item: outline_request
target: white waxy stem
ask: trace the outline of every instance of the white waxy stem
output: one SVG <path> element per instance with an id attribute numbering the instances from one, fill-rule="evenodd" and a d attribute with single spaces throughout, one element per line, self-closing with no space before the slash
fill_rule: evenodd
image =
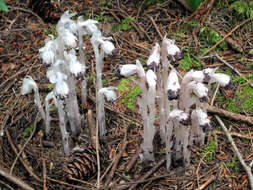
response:
<path id="1" fill-rule="evenodd" d="M 40 99 L 38 88 L 35 82 L 32 78 L 31 76 L 27 76 L 23 79 L 23 83 L 21 87 L 21 94 L 24 95 L 31 93 L 33 90 L 34 92 L 34 103 L 37 105 L 41 115 L 42 118 L 45 122 L 45 113 L 42 106 Z"/>
<path id="2" fill-rule="evenodd" d="M 45 106 L 46 118 L 45 116 L 46 120 L 45 118 L 46 130 L 46 135 L 49 135 L 50 130 L 51 126 L 50 125 L 51 119 L 50 112 L 50 108 L 52 104 L 56 105 L 57 103 L 56 96 L 55 98 L 54 93 L 53 91 L 51 92 L 46 96 L 45 101 Z M 52 103 L 49 102 L 52 100 Z"/>
<path id="3" fill-rule="evenodd" d="M 134 64 L 127 64 L 123 65 L 120 65 L 118 69 L 119 71 L 119 75 L 125 77 L 129 77 L 137 73 L 137 66 Z"/>
<path id="4" fill-rule="evenodd" d="M 145 77 L 145 71 L 142 65 L 139 60 L 136 60 L 137 72 L 139 78 L 141 78 Z"/>
<path id="5" fill-rule="evenodd" d="M 150 69 L 158 67 L 160 63 L 160 46 L 157 42 L 154 47 L 152 49 L 151 55 L 149 57 L 147 61 L 147 65 L 149 69 L 150 67 Z"/>
<path id="6" fill-rule="evenodd" d="M 149 69 L 146 73 L 146 80 L 149 86 L 149 87 L 154 88 L 156 88 L 156 83 L 157 77 L 153 70 Z"/>
<path id="7" fill-rule="evenodd" d="M 166 88 L 167 92 L 168 98 L 171 102 L 171 100 L 179 99 L 180 93 L 180 87 L 177 74 L 175 69 L 172 69 L 168 77 L 167 84 L 167 90 Z"/>
<path id="8" fill-rule="evenodd" d="M 117 98 L 117 96 L 115 92 L 117 89 L 117 87 L 105 87 L 107 88 L 103 88 L 99 90 L 99 93 L 103 94 L 106 98 L 106 99 L 108 102 L 112 102 L 116 100 Z"/>

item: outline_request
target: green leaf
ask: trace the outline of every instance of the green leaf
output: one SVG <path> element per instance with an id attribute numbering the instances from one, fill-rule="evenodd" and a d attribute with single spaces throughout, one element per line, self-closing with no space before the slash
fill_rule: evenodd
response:
<path id="1" fill-rule="evenodd" d="M 0 0 L 0 11 L 4 11 L 7 12 L 8 10 L 8 8 L 3 0 Z"/>
<path id="2" fill-rule="evenodd" d="M 204 0 L 187 0 L 188 5 L 195 11 L 200 5 L 203 1 Z"/>

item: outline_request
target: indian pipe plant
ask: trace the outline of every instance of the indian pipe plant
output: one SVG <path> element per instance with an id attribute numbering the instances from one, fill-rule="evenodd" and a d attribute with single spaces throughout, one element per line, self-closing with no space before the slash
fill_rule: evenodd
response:
<path id="1" fill-rule="evenodd" d="M 82 103 L 86 102 L 87 84 L 85 73 L 86 69 L 85 60 L 85 56 L 83 40 L 83 35 L 90 35 L 96 61 L 97 83 L 96 95 L 97 99 L 97 121 L 98 123 L 100 136 L 102 136 L 106 133 L 104 105 L 104 97 L 109 101 L 115 101 L 117 97 L 115 91 L 117 87 L 111 87 L 103 88 L 102 81 L 102 75 L 103 59 L 106 54 L 112 54 L 116 51 L 110 37 L 104 37 L 97 26 L 98 22 L 95 20 L 89 19 L 84 21 L 82 17 L 78 17 L 77 20 L 71 20 L 77 13 L 70 13 L 67 10 L 61 17 L 56 27 L 58 35 L 55 39 L 52 35 L 50 39 L 46 39 L 44 47 L 39 49 L 40 57 L 45 65 L 48 69 L 46 75 L 50 82 L 50 83 L 55 84 L 53 91 L 48 94 L 45 99 L 45 112 L 41 103 L 37 85 L 33 79 L 29 76 L 25 77 L 21 89 L 22 96 L 34 91 L 35 103 L 38 107 L 42 118 L 45 122 L 45 127 L 46 135 L 49 135 L 50 131 L 50 123 L 51 119 L 50 114 L 50 108 L 53 104 L 57 107 L 64 151 L 66 155 L 70 155 L 69 138 L 69 132 L 67 129 L 67 124 L 70 123 L 70 128 L 71 136 L 75 138 L 81 133 L 81 123 L 76 91 L 77 80 L 81 80 L 81 93 Z"/>
<path id="2" fill-rule="evenodd" d="M 141 89 L 141 94 L 137 101 L 140 114 L 142 115 L 144 132 L 142 136 L 143 140 L 141 146 L 143 153 L 139 156 L 144 160 L 155 161 L 153 146 L 153 141 L 155 134 L 154 119 L 158 116 L 160 125 L 159 132 L 162 141 L 166 146 L 167 169 L 169 169 L 171 164 L 171 160 L 183 160 L 185 165 L 189 164 L 191 151 L 189 147 L 194 144 L 203 145 L 206 132 L 211 129 L 211 122 L 207 115 L 208 98 L 208 93 L 213 83 L 217 82 L 223 87 L 230 88 L 232 84 L 230 77 L 224 74 L 216 73 L 217 68 L 208 68 L 201 71 L 191 70 L 185 74 L 180 82 L 177 72 L 171 64 L 182 57 L 182 53 L 179 47 L 176 45 L 174 40 L 169 39 L 165 36 L 160 45 L 156 42 L 147 61 L 147 72 L 144 68 L 140 61 L 136 59 L 136 64 L 131 64 L 119 65 L 116 74 L 119 78 L 137 75 L 135 82 Z M 35 103 L 38 107 L 42 117 L 45 121 L 47 136 L 50 132 L 50 123 L 51 119 L 49 110 L 53 103 L 57 107 L 58 111 L 64 151 L 66 155 L 70 155 L 69 138 L 69 133 L 67 129 L 67 123 L 69 122 L 72 136 L 76 137 L 80 134 L 81 128 L 80 116 L 75 88 L 77 80 L 81 80 L 82 103 L 86 101 L 87 82 L 85 76 L 86 67 L 85 62 L 85 53 L 83 47 L 83 35 L 91 35 L 90 40 L 94 51 L 96 63 L 96 78 L 97 122 L 100 137 L 106 134 L 105 114 L 104 105 L 105 97 L 108 102 L 116 101 L 117 97 L 115 92 L 117 87 L 107 87 L 103 88 L 102 77 L 103 60 L 105 55 L 111 55 L 115 53 L 115 48 L 110 37 L 104 37 L 97 26 L 97 21 L 89 19 L 84 21 L 82 17 L 78 17 L 76 21 L 70 19 L 76 14 L 66 11 L 61 17 L 56 28 L 58 33 L 58 37 L 45 40 L 45 46 L 39 50 L 43 63 L 48 66 L 47 77 L 51 83 L 55 84 L 53 91 L 48 94 L 45 99 L 45 112 L 41 103 L 37 86 L 33 79 L 29 76 L 25 77 L 22 85 L 21 94 L 27 94 L 34 90 Z M 79 50 L 79 56 L 77 56 L 77 47 Z"/>
<path id="3" fill-rule="evenodd" d="M 204 141 L 205 133 L 211 129 L 211 122 L 207 115 L 206 111 L 208 104 L 208 93 L 212 83 L 217 82 L 223 87 L 227 88 L 231 87 L 232 82 L 229 76 L 219 73 L 215 73 L 216 69 L 207 68 L 201 71 L 196 71 L 192 70 L 186 73 L 182 79 L 180 84 L 177 73 L 171 64 L 182 57 L 182 52 L 173 40 L 164 37 L 161 47 L 158 43 L 155 44 L 147 61 L 147 70 L 146 73 L 141 63 L 137 59 L 136 64 L 131 64 L 119 65 L 115 75 L 122 77 L 128 77 L 137 74 L 138 78 L 136 82 L 140 87 L 142 91 L 141 96 L 136 100 L 139 106 L 139 110 L 142 116 L 144 132 L 142 136 L 143 140 L 141 147 L 144 153 L 140 154 L 141 160 L 154 161 L 153 142 L 155 131 L 154 121 L 156 116 L 159 115 L 160 128 L 159 133 L 162 141 L 166 146 L 167 169 L 169 169 L 171 164 L 171 160 L 183 160 L 185 165 L 189 164 L 191 151 L 189 147 L 194 144 L 203 145 Z M 159 109 L 156 109 L 157 102 Z"/>

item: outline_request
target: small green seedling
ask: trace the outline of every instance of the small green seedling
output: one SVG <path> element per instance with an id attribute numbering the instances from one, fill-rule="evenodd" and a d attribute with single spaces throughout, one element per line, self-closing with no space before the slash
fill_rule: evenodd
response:
<path id="1" fill-rule="evenodd" d="M 137 85 L 133 85 L 133 82 L 130 80 L 134 80 L 134 77 L 130 77 L 132 78 L 125 78 L 121 79 L 120 84 L 117 86 L 118 90 L 119 96 L 122 96 L 121 101 L 123 104 L 127 106 L 127 108 L 131 109 L 132 110 L 134 109 L 134 105 L 136 101 L 137 96 L 140 94 L 141 90 Z"/>
<path id="2" fill-rule="evenodd" d="M 120 24 L 114 29 L 115 33 L 117 31 L 123 30 L 124 31 L 128 30 L 132 28 L 131 23 L 131 21 L 133 21 L 136 19 L 133 17 L 127 17 L 126 19 L 122 20 Z"/>
<path id="3" fill-rule="evenodd" d="M 7 12 L 8 10 L 8 8 L 3 0 L 0 0 L 0 11 L 2 11 Z"/>
<path id="4" fill-rule="evenodd" d="M 211 138 L 209 145 L 206 147 L 205 148 L 202 152 L 201 155 L 204 156 L 205 156 L 205 160 L 208 161 L 209 161 L 213 160 L 215 153 L 216 149 L 216 145 L 214 140 L 212 139 Z"/>
<path id="5" fill-rule="evenodd" d="M 34 125 L 32 125 L 28 127 L 24 130 L 23 134 L 23 138 L 25 138 L 29 137 L 34 128 Z"/>

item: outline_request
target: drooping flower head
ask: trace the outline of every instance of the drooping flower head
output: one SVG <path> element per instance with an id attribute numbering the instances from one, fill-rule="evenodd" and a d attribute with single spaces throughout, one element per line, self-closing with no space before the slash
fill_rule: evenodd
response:
<path id="1" fill-rule="evenodd" d="M 51 39 L 53 40 L 46 39 L 45 42 L 45 43 L 44 47 L 43 47 L 39 49 L 40 57 L 45 65 L 45 66 L 49 66 L 55 62 L 56 58 L 56 53 L 58 48 L 58 44 L 57 44 L 56 40 Z"/>
<path id="2" fill-rule="evenodd" d="M 57 28 L 57 31 L 59 35 L 61 31 L 67 30 L 73 34 L 77 34 L 77 26 L 76 22 L 71 19 L 71 18 L 77 14 L 78 13 L 69 13 L 69 10 L 68 10 L 64 12 L 59 21 L 56 28 Z"/>
<path id="3" fill-rule="evenodd" d="M 67 77 L 66 75 L 59 72 L 57 72 L 56 74 L 55 81 L 56 79 L 56 84 L 54 89 L 54 93 L 55 97 L 61 100 L 63 100 L 68 97 L 69 92 L 69 88 L 66 82 L 65 81 Z"/>
<path id="4" fill-rule="evenodd" d="M 167 92 L 168 98 L 170 101 L 175 99 L 179 99 L 180 93 L 180 87 L 177 74 L 175 69 L 172 69 L 168 77 L 167 86 Z"/>
<path id="5" fill-rule="evenodd" d="M 85 66 L 78 61 L 76 56 L 75 54 L 75 50 L 73 49 L 71 49 L 68 54 L 65 50 L 64 55 L 65 57 L 68 62 L 69 70 L 71 75 L 73 75 L 76 80 L 81 79 L 83 79 L 85 70 Z"/>
<path id="6" fill-rule="evenodd" d="M 166 36 L 163 40 L 163 46 L 165 46 L 167 53 L 167 54 L 170 58 L 172 62 L 174 62 L 182 58 L 182 53 L 178 46 L 176 45 L 175 44 L 175 40 L 167 39 Z"/>
<path id="7" fill-rule="evenodd" d="M 115 92 L 117 89 L 118 88 L 114 87 L 110 86 L 112 87 L 101 88 L 99 91 L 99 93 L 104 95 L 105 96 L 107 101 L 110 102 L 114 102 L 117 98 L 117 96 Z"/>
<path id="8" fill-rule="evenodd" d="M 137 73 L 137 66 L 134 64 L 127 64 L 123 65 L 119 65 L 115 72 L 115 75 L 119 78 L 125 77 L 129 77 Z"/>
<path id="9" fill-rule="evenodd" d="M 78 17 L 77 23 L 77 27 L 79 28 L 83 28 L 83 34 L 87 34 L 92 35 L 94 34 L 98 36 L 102 36 L 101 32 L 98 27 L 97 28 L 98 21 L 90 19 L 89 19 L 85 21 L 84 22 L 83 17 Z"/>
<path id="10" fill-rule="evenodd" d="M 177 119 L 181 124 L 186 125 L 186 126 L 191 124 L 191 119 L 190 115 L 186 113 L 181 110 L 177 109 L 175 109 L 169 113 L 168 120 L 170 120 Z"/>
<path id="11" fill-rule="evenodd" d="M 192 120 L 197 120 L 199 125 L 199 126 L 203 131 L 204 132 L 210 131 L 211 129 L 212 128 L 210 119 L 208 117 L 206 112 L 199 108 L 196 108 L 196 109 L 192 111 L 191 116 Z"/>
<path id="12" fill-rule="evenodd" d="M 24 95 L 31 93 L 33 90 L 36 91 L 38 91 L 38 88 L 36 83 L 32 78 L 31 76 L 27 76 L 23 79 L 23 83 L 21 87 L 21 94 Z"/>
<path id="13" fill-rule="evenodd" d="M 227 89 L 232 89 L 234 85 L 233 84 L 232 80 L 231 80 L 230 76 L 227 75 L 222 73 L 214 73 L 210 75 L 211 78 L 210 83 L 218 82 L 216 83 L 218 83 L 223 87 Z"/>
<path id="14" fill-rule="evenodd" d="M 109 40 L 112 40 L 112 38 L 108 38 L 102 37 L 100 38 L 97 39 L 97 40 L 100 44 L 101 45 L 101 49 L 103 50 L 105 54 L 110 55 L 114 54 L 114 52 L 116 49 L 112 42 Z"/>
<path id="15" fill-rule="evenodd" d="M 149 69 L 146 73 L 146 80 L 148 84 L 148 85 L 150 88 L 154 88 L 155 90 L 156 86 L 156 83 L 157 77 L 153 70 Z"/>
<path id="16" fill-rule="evenodd" d="M 147 65 L 148 69 L 154 69 L 158 67 L 160 62 L 160 46 L 157 42 L 154 47 L 153 47 L 150 55 L 147 61 Z"/>

